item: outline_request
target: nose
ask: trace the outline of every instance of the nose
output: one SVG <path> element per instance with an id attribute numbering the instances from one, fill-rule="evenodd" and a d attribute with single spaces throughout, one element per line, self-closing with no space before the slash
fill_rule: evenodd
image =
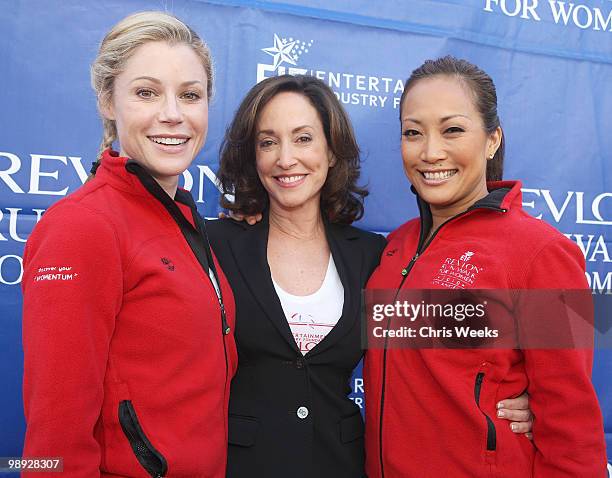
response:
<path id="1" fill-rule="evenodd" d="M 430 133 L 427 137 L 423 148 L 421 152 L 421 160 L 430 163 L 434 163 L 438 161 L 442 160 L 446 158 L 446 152 L 443 146 L 443 140 L 437 135 L 431 135 Z"/>
<path id="2" fill-rule="evenodd" d="M 159 118 L 160 122 L 174 124 L 183 122 L 183 116 L 180 101 L 173 95 L 167 95 L 162 102 L 160 108 L 159 114 Z"/>
<path id="3" fill-rule="evenodd" d="M 289 169 L 297 164 L 297 159 L 295 158 L 294 151 L 290 142 L 282 142 L 278 150 L 278 154 L 277 163 L 280 168 L 285 169 Z"/>

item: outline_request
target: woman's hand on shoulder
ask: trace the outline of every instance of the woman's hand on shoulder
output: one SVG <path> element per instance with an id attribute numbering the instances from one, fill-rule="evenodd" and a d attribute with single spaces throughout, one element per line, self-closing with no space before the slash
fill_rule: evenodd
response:
<path id="1" fill-rule="evenodd" d="M 234 211 L 230 211 L 228 215 L 221 211 L 218 216 L 220 218 L 230 218 L 238 222 L 243 221 L 247 222 L 250 225 L 254 225 L 262 220 L 262 214 L 260 213 L 253 215 L 244 215 Z"/>

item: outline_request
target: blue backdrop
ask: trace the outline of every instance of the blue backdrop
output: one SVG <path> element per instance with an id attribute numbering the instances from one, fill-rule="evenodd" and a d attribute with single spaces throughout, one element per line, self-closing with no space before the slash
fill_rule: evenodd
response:
<path id="1" fill-rule="evenodd" d="M 225 128 L 244 93 L 260 79 L 281 73 L 307 73 L 321 78 L 335 90 L 351 116 L 363 154 L 363 182 L 370 186 L 365 215 L 359 226 L 386 233 L 416 214 L 414 200 L 400 166 L 398 104 L 406 76 L 425 59 L 451 54 L 468 59 L 484 68 L 495 79 L 507 144 L 506 178 L 523 179 L 524 206 L 530 213 L 552 224 L 580 246 L 587 260 L 588 279 L 593 288 L 612 294 L 610 246 L 612 219 L 612 172 L 608 166 L 612 152 L 612 0 L 541 1 L 535 0 L 380 0 L 374 3 L 343 0 L 207 1 L 99 0 L 86 4 L 79 0 L 0 0 L 0 85 L 0 379 L 0 456 L 20 456 L 24 431 L 21 392 L 22 361 L 20 284 L 24 243 L 45 208 L 81 185 L 97 152 L 101 131 L 88 71 L 104 33 L 123 16 L 139 10 L 164 9 L 184 19 L 208 41 L 216 61 L 216 93 L 211 105 L 209 137 L 204 149 L 185 176 L 184 185 L 192 190 L 202 214 L 217 216 L 218 192 L 214 183 L 218 162 L 218 149 Z M 612 416 L 611 351 L 597 351 L 593 377 L 605 418 L 608 448 L 612 453 Z M 362 404 L 359 374 L 355 375 L 355 399 Z"/>

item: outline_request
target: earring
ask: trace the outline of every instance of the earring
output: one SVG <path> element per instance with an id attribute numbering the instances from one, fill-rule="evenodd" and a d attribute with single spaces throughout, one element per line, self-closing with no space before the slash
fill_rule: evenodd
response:
<path id="1" fill-rule="evenodd" d="M 491 161 L 494 157 L 495 153 L 491 153 L 489 156 L 489 158 Z"/>

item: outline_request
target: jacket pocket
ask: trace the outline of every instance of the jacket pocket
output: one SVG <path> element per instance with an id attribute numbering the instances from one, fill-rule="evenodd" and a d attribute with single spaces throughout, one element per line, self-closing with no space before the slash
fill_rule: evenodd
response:
<path id="1" fill-rule="evenodd" d="M 340 438 L 342 443 L 348 443 L 353 441 L 364 436 L 364 423 L 360 412 L 358 412 L 351 416 L 345 418 L 341 420 L 339 424 L 340 428 Z"/>
<path id="2" fill-rule="evenodd" d="M 131 401 L 124 400 L 119 403 L 119 408 L 118 412 L 120 425 L 129 442 L 132 449 L 138 461 L 153 478 L 162 478 L 166 475 L 168 467 L 166 460 L 159 451 L 155 449 L 144 433 L 140 425 Z"/>
<path id="3" fill-rule="evenodd" d="M 497 446 L 496 439 L 496 429 L 494 424 L 492 420 L 482 409 L 480 405 L 480 397 L 482 386 L 484 380 L 485 374 L 484 372 L 479 372 L 476 377 L 474 391 L 474 395 L 476 404 L 478 408 L 485 418 L 486 420 L 487 427 L 486 450 L 494 452 Z"/>
<path id="4" fill-rule="evenodd" d="M 253 446 L 255 442 L 259 423 L 257 419 L 253 417 L 234 415 L 230 414 L 228 418 L 228 443 L 231 445 L 235 445 L 245 447 Z"/>

